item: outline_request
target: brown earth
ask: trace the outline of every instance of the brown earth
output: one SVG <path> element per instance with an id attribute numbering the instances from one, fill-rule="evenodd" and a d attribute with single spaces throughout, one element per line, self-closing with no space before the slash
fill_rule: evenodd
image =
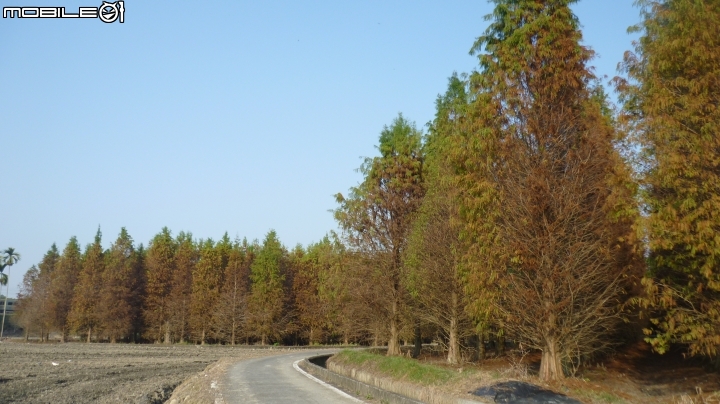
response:
<path id="1" fill-rule="evenodd" d="M 222 402 L 222 398 L 216 395 L 212 383 L 231 364 L 241 360 L 283 353 L 281 349 L 256 349 L 252 347 L 177 345 L 169 346 L 159 345 L 60 343 L 29 343 L 4 340 L 0 344 L 0 403 L 111 403 L 163 403 L 173 398 L 176 403 L 188 402 Z"/>

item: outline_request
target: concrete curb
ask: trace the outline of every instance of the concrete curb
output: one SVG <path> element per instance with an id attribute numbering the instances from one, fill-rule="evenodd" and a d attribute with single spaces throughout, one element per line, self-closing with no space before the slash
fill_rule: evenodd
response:
<path id="1" fill-rule="evenodd" d="M 345 391 L 360 397 L 371 397 L 390 404 L 424 404 L 420 401 L 417 401 L 405 396 L 381 389 L 328 370 L 311 362 L 311 360 L 318 360 L 327 359 L 330 355 L 318 355 L 301 361 L 297 364 L 301 369 L 315 377 L 325 382 L 333 385 Z"/>
<path id="2" fill-rule="evenodd" d="M 340 370 L 349 373 L 344 375 L 316 364 L 325 362 L 332 355 L 317 355 L 301 361 L 297 364 L 301 369 L 321 380 L 361 397 L 373 397 L 384 403 L 395 404 L 420 404 L 427 403 L 450 404 L 476 404 L 484 402 L 451 396 L 433 389 L 414 386 L 404 383 L 395 383 L 386 379 L 358 373 L 354 369 L 350 371 L 346 369 Z M 395 388 L 401 391 L 391 391 Z M 355 377 L 362 379 L 358 381 Z"/>

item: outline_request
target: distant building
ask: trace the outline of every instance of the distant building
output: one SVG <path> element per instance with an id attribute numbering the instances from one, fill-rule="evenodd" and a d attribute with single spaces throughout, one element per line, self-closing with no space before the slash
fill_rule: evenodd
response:
<path id="1" fill-rule="evenodd" d="M 12 298 L 8 298 L 7 301 L 7 309 L 6 316 L 8 316 L 14 314 L 15 308 L 17 303 L 17 299 Z M 5 304 L 5 299 L 3 295 L 1 298 L 0 296 L 0 315 L 1 317 L 3 313 L 5 308 L 4 306 Z"/>
<path id="2" fill-rule="evenodd" d="M 17 306 L 17 299 L 13 298 L 7 298 L 7 312 L 5 313 L 5 317 L 3 333 L 3 337 L 20 336 L 21 329 L 16 325 L 15 320 L 15 310 Z M 5 297 L 0 294 L 0 322 L 5 308 Z"/>

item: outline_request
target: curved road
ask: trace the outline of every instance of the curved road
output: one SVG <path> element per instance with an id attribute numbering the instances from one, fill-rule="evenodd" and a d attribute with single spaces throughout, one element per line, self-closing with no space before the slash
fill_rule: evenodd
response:
<path id="1" fill-rule="evenodd" d="M 287 354 L 238 362 L 229 369 L 221 386 L 221 391 L 225 402 L 229 404 L 242 403 L 355 403 L 363 402 L 357 399 L 312 379 L 299 371 L 293 366 L 295 362 L 314 355 L 337 352 L 334 350 L 304 350 L 291 352 Z"/>

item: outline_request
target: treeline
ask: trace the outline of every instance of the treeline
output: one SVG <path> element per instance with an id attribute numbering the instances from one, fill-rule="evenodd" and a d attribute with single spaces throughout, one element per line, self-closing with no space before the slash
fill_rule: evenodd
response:
<path id="1" fill-rule="evenodd" d="M 342 273 L 344 250 L 340 243 L 327 237 L 305 248 L 298 246 L 290 251 L 281 245 L 274 230 L 269 232 L 262 243 L 228 239 L 227 234 L 218 241 L 207 239 L 194 240 L 190 233 L 180 232 L 176 237 L 166 227 L 150 241 L 147 248 L 136 246 L 124 227 L 109 249 L 103 249 L 100 229 L 92 243 L 82 251 L 75 237 L 71 238 L 61 253 L 54 244 L 40 263 L 25 273 L 17 307 L 17 322 L 30 334 L 48 339 L 50 332 L 58 332 L 64 342 L 72 335 L 78 335 L 85 341 L 183 343 L 282 343 L 286 344 L 347 343 L 357 341 L 357 336 L 344 318 L 344 281 Z"/>
<path id="2" fill-rule="evenodd" d="M 35 324 L 46 330 L 55 329 L 113 340 L 252 342 L 356 342 L 388 345 L 388 355 L 398 355 L 402 341 L 438 341 L 446 345 L 448 362 L 484 357 L 486 347 L 502 354 L 507 338 L 542 354 L 540 377 L 559 379 L 623 343 L 644 339 L 662 354 L 673 346 L 720 363 L 720 116 L 720 2 L 695 0 L 640 1 L 642 20 L 634 29 L 643 35 L 621 64 L 625 76 L 613 79 L 622 104 L 618 109 L 608 102 L 604 88 L 590 67 L 594 52 L 581 44 L 580 22 L 570 9 L 573 0 L 497 0 L 489 26 L 470 49 L 480 59 L 477 71 L 450 77 L 447 91 L 436 99 L 436 114 L 425 133 L 401 115 L 380 132 L 378 157 L 366 159 L 360 169 L 365 178 L 346 195 L 338 194 L 335 215 L 343 234 L 308 247 L 285 251 L 272 231 L 261 245 L 224 239 L 194 241 L 185 233 L 173 238 L 166 229 L 152 240 L 147 250 L 135 249 L 125 231 L 107 252 L 101 250 L 99 238 L 82 255 L 73 239 L 61 257 L 54 248 L 27 278 L 23 305 L 37 305 Z"/>

